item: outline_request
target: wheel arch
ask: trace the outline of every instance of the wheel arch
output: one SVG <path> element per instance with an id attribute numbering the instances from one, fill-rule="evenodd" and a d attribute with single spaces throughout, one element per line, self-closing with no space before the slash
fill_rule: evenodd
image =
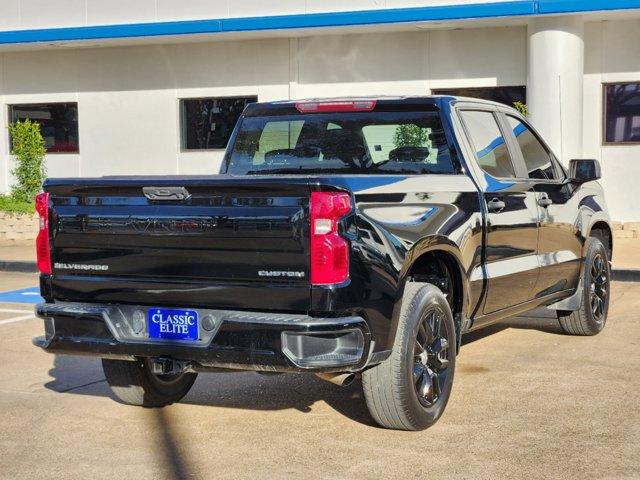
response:
<path id="1" fill-rule="evenodd" d="M 469 302 L 468 295 L 468 282 L 462 260 L 462 255 L 457 245 L 446 237 L 438 236 L 431 236 L 416 244 L 409 254 L 401 272 L 399 286 L 393 316 L 391 328 L 389 332 L 388 345 L 393 345 L 398 326 L 401 304 L 404 294 L 405 287 L 408 282 L 419 281 L 434 284 L 443 291 L 443 285 L 436 282 L 442 274 L 446 274 L 451 282 L 452 297 L 450 301 L 459 344 L 463 326 L 463 318 Z M 447 271 L 443 272 L 443 267 Z"/>
<path id="2" fill-rule="evenodd" d="M 582 249 L 582 258 L 586 258 L 589 245 L 588 239 L 591 237 L 599 238 L 603 243 L 609 257 L 609 261 L 611 261 L 613 249 L 613 232 L 608 219 L 604 217 L 596 217 L 590 224 L 584 235 L 584 243 Z M 554 304 L 547 306 L 548 309 L 560 311 L 577 311 L 580 307 L 582 301 L 583 289 L 584 261 L 583 259 L 580 269 L 580 281 L 573 295 Z"/>
<path id="3" fill-rule="evenodd" d="M 606 220 L 602 219 L 598 219 L 592 223 L 590 227 L 588 232 L 587 237 L 595 237 L 600 239 L 603 243 L 608 252 L 609 260 L 611 260 L 613 251 L 613 233 L 612 229 L 610 225 Z M 585 248 L 586 250 L 586 243 Z"/>

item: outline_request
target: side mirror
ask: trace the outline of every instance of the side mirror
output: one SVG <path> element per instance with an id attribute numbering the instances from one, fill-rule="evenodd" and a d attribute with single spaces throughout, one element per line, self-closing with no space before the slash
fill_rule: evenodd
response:
<path id="1" fill-rule="evenodd" d="M 599 162 L 594 159 L 574 159 L 570 161 L 569 170 L 569 178 L 572 183 L 584 183 L 600 179 L 601 177 L 601 168 Z"/>

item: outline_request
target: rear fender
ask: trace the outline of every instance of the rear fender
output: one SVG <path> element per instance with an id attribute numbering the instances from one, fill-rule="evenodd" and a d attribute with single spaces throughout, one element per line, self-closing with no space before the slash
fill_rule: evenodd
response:
<path id="1" fill-rule="evenodd" d="M 400 277 L 399 286 L 393 312 L 392 320 L 387 341 L 387 348 L 390 349 L 393 347 L 398 326 L 404 293 L 407 282 L 411 281 L 411 272 L 412 268 L 420 258 L 429 253 L 439 252 L 444 253 L 454 260 L 461 284 L 459 287 L 461 295 L 461 299 L 459 311 L 453 312 L 456 325 L 458 338 L 461 339 L 461 334 L 465 324 L 466 313 L 468 310 L 470 301 L 469 296 L 468 275 L 464 270 L 463 266 L 462 255 L 457 245 L 446 237 L 438 235 L 434 235 L 425 238 L 418 242 L 408 254 L 405 262 L 400 273 Z"/>

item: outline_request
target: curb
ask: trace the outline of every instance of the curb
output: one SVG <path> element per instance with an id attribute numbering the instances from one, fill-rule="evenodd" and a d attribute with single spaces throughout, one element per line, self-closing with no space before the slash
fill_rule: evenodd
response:
<path id="1" fill-rule="evenodd" d="M 629 282 L 640 282 L 640 269 L 612 269 L 612 280 L 616 281 Z"/>
<path id="2" fill-rule="evenodd" d="M 37 273 L 38 271 L 36 262 L 22 261 L 4 261 L 0 260 L 0 271 L 24 273 Z M 640 282 L 640 269 L 613 269 L 611 272 L 612 280 L 626 282 Z"/>
<path id="3" fill-rule="evenodd" d="M 35 262 L 25 261 L 6 261 L 0 260 L 0 271 L 14 272 L 23 273 L 38 273 L 37 265 Z"/>

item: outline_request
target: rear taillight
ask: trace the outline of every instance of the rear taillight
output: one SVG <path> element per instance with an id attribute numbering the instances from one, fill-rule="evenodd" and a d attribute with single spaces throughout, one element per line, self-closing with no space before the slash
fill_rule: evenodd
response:
<path id="1" fill-rule="evenodd" d="M 312 192 L 310 209 L 311 229 L 311 284 L 316 285 L 322 285 L 342 283 L 349 278 L 349 244 L 338 232 L 338 221 L 351 211 L 351 199 L 348 193 L 328 192 Z"/>
<path id="2" fill-rule="evenodd" d="M 305 101 L 295 103 L 295 106 L 298 111 L 302 113 L 344 112 L 366 112 L 371 111 L 375 108 L 377 101 L 373 100 L 360 99 L 358 100 L 342 100 L 320 101 Z"/>
<path id="3" fill-rule="evenodd" d="M 39 217 L 39 230 L 36 241 L 37 261 L 38 270 L 43 274 L 52 274 L 50 253 L 49 232 L 49 193 L 43 192 L 35 196 L 35 207 Z"/>

